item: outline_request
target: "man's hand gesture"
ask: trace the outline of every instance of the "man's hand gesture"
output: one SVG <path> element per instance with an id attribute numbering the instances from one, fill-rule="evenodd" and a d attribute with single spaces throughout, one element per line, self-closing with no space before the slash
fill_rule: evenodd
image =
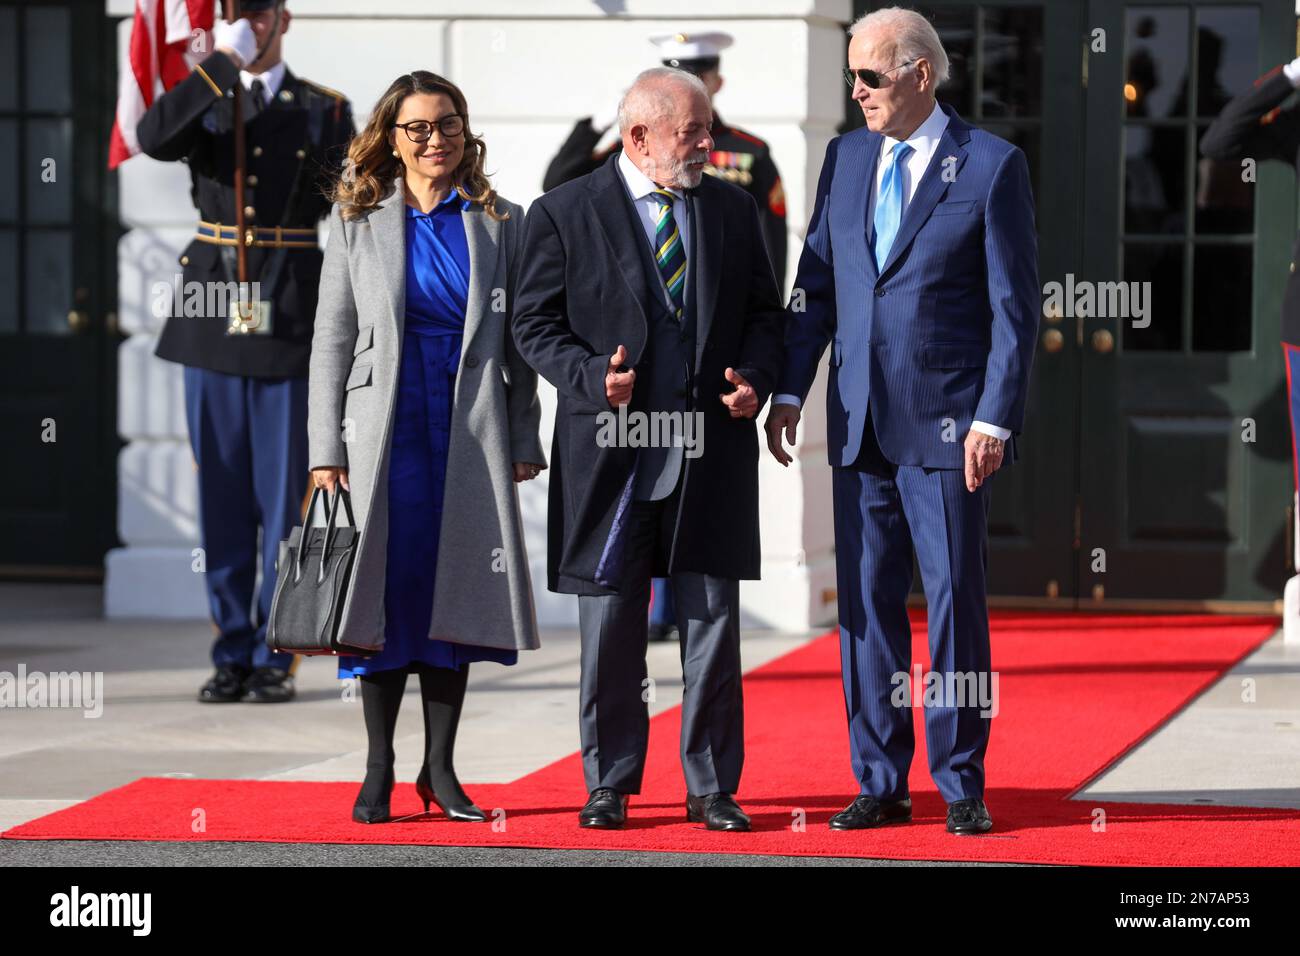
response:
<path id="1" fill-rule="evenodd" d="M 719 397 L 727 407 L 732 418 L 751 418 L 755 416 L 758 410 L 758 403 L 757 394 L 753 388 L 743 376 L 732 368 L 728 367 L 723 374 L 726 380 L 736 387 L 732 393 L 720 393 Z"/>
<path id="2" fill-rule="evenodd" d="M 605 380 L 605 384 L 607 400 L 612 407 L 628 404 L 631 398 L 636 375 L 635 370 L 617 371 L 627 359 L 627 353 L 625 348 L 621 343 L 610 360 Z"/>

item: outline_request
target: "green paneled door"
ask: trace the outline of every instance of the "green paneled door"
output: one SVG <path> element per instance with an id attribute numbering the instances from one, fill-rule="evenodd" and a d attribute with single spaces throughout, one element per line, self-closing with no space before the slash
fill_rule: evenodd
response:
<path id="1" fill-rule="evenodd" d="M 0 576 L 100 576 L 104 552 L 116 541 L 116 335 L 111 317 L 116 301 L 116 178 L 106 170 L 108 133 L 112 126 L 116 85 L 111 23 L 100 0 L 0 2 L 0 175 L 6 187 L 0 191 L 0 441 L 5 463 L 0 509 Z"/>
<path id="2" fill-rule="evenodd" d="M 1284 543 L 1291 482 L 1283 365 L 1278 335 L 1281 295 L 1296 229 L 1294 172 L 1277 164 L 1263 164 L 1254 183 L 1244 181 L 1242 165 L 1201 159 L 1197 142 L 1225 103 L 1263 72 L 1295 56 L 1296 18 L 1291 0 L 1245 3 L 1130 3 L 1096 0 L 1089 7 L 1089 30 L 1103 30 L 1107 49 L 1088 56 L 1084 249 L 1080 272 L 1096 281 L 1122 282 L 1132 291 L 1150 291 L 1146 314 L 1087 318 L 1074 322 L 1082 367 L 1079 582 L 1082 596 L 1118 600 L 1258 601 L 1279 598 L 1286 568 Z"/>

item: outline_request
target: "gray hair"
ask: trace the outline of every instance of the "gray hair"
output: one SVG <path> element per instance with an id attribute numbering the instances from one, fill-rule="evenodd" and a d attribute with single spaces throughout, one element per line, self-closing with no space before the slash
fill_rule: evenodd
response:
<path id="1" fill-rule="evenodd" d="M 876 10 L 863 16 L 851 25 L 848 32 L 851 37 L 867 31 L 882 31 L 882 52 L 890 55 L 894 66 L 923 57 L 930 63 L 934 72 L 936 87 L 947 81 L 949 74 L 949 60 L 938 35 L 931 23 L 921 14 L 913 10 L 897 7 L 890 7 Z"/>
<path id="2" fill-rule="evenodd" d="M 640 73 L 620 101 L 618 108 L 618 124 L 620 133 L 625 135 L 634 124 L 653 125 L 671 115 L 675 104 L 673 90 L 688 89 L 708 100 L 708 92 L 702 81 L 691 73 L 668 67 L 653 67 Z"/>

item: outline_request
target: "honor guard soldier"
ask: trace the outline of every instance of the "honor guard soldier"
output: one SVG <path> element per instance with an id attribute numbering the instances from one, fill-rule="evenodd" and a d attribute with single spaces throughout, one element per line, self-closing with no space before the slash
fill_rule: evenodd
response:
<path id="1" fill-rule="evenodd" d="M 322 258 L 316 224 L 329 213 L 328 192 L 354 132 L 350 103 L 341 94 L 294 76 L 281 59 L 282 41 L 291 21 L 283 2 L 248 0 L 235 23 L 219 22 L 213 32 L 215 51 L 196 65 L 191 74 L 153 103 L 136 130 L 143 151 L 158 160 L 187 162 L 199 219 L 194 237 L 180 258 L 186 295 L 175 302 L 156 349 L 157 356 L 183 365 L 188 432 L 198 474 L 199 508 L 207 592 L 217 637 L 211 654 L 216 673 L 199 692 L 200 702 L 279 702 L 293 699 L 293 655 L 270 652 L 264 639 L 275 583 L 278 546 L 298 521 L 309 480 L 306 431 L 308 367 Z M 235 85 L 242 85 L 243 162 L 236 162 Z M 250 298 L 229 294 L 240 280 L 238 246 L 243 244 Z M 236 177 L 243 180 L 243 231 L 237 229 Z M 255 595 L 260 530 L 262 581 Z"/>
<path id="2" fill-rule="evenodd" d="M 780 289 L 784 296 L 787 246 L 785 198 L 782 183 L 766 142 L 743 130 L 726 124 L 715 111 L 711 133 L 715 146 L 705 172 L 740 186 L 752 195 L 759 209 L 766 245 Z M 621 148 L 613 117 L 586 117 L 579 121 L 547 169 L 542 188 L 547 191 L 562 183 L 594 171 L 611 154 Z M 720 68 L 720 51 L 733 43 L 733 37 L 720 31 L 700 34 L 675 33 L 651 37 L 650 41 L 658 47 L 663 65 L 691 72 L 702 80 L 711 97 L 715 97 L 723 84 Z M 608 148 L 602 144 L 613 135 Z"/>

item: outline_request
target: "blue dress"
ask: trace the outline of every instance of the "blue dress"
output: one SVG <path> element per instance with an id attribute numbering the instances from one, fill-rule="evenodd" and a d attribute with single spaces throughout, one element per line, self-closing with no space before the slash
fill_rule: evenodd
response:
<path id="1" fill-rule="evenodd" d="M 468 204 L 454 192 L 427 214 L 406 206 L 406 309 L 391 447 L 388 486 L 389 521 L 385 586 L 385 642 L 381 653 L 369 658 L 339 656 L 339 679 L 403 667 L 414 661 L 454 670 L 469 662 L 489 660 L 511 665 L 517 662 L 517 651 L 429 640 L 454 390 L 462 346 L 470 270 L 468 248 L 461 213 Z"/>

